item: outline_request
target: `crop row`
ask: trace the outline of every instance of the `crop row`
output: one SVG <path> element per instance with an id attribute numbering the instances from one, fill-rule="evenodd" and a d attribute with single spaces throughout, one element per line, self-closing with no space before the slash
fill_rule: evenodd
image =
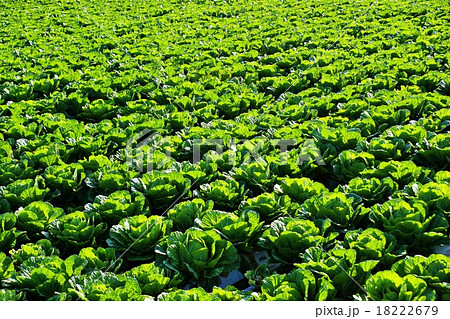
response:
<path id="1" fill-rule="evenodd" d="M 293 1 L 121 1 L 96 2 L 36 0 L 12 4 L 1 11 L 0 92 L 0 300 L 334 300 L 449 300 L 450 137 L 449 4 L 445 1 Z M 226 280 L 235 274 L 241 279 L 229 286 Z"/>

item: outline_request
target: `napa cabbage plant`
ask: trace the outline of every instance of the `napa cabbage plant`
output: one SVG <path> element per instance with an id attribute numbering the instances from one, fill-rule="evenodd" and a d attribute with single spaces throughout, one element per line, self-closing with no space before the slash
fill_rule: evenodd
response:
<path id="1" fill-rule="evenodd" d="M 329 220 L 322 220 L 314 222 L 305 219 L 285 217 L 281 217 L 270 224 L 270 227 L 264 232 L 259 240 L 259 245 L 270 252 L 271 258 L 278 262 L 289 264 L 300 260 L 300 256 L 304 253 L 306 249 L 320 245 L 325 246 L 337 237 L 337 233 L 330 231 L 331 223 Z"/>
<path id="2" fill-rule="evenodd" d="M 340 152 L 346 150 L 351 149 L 355 149 L 357 145 L 362 139 L 361 133 L 357 130 L 353 129 L 347 129 L 344 127 L 338 127 L 340 128 L 332 129 L 329 128 L 325 129 L 319 129 L 317 128 L 313 130 L 312 135 L 317 142 L 322 153 L 327 148 L 331 147 L 331 148 Z M 323 159 L 327 162 L 325 158 Z"/>
<path id="3" fill-rule="evenodd" d="M 63 248 L 68 251 L 72 249 L 79 249 L 88 246 L 96 246 L 100 243 L 102 236 L 107 231 L 107 225 L 101 221 L 99 214 L 89 214 L 85 212 L 77 211 L 76 212 L 70 213 L 52 221 L 48 227 L 48 231 L 44 231 L 44 236 L 54 243 L 58 247 Z"/>
<path id="4" fill-rule="evenodd" d="M 277 193 L 282 194 L 288 195 L 292 200 L 298 203 L 302 203 L 309 198 L 315 195 L 323 194 L 328 192 L 328 189 L 322 184 L 318 182 L 315 182 L 308 178 L 304 177 L 305 178 L 285 178 L 281 180 L 279 184 L 275 185 L 274 189 Z"/>
<path id="5" fill-rule="evenodd" d="M 330 279 L 337 292 L 337 296 L 343 298 L 352 295 L 360 290 L 359 282 L 365 282 L 379 262 L 375 260 L 370 260 L 358 261 L 357 252 L 352 249 L 344 249 L 337 247 L 327 251 L 327 252 L 318 247 L 311 247 L 304 252 L 302 263 L 294 264 L 300 269 L 305 269 L 322 275 Z"/>
<path id="6" fill-rule="evenodd" d="M 121 219 L 137 215 L 145 215 L 149 212 L 145 209 L 146 203 L 146 198 L 140 193 L 131 193 L 125 190 L 120 190 L 112 193 L 107 196 L 101 195 L 96 196 L 93 202 L 85 205 L 85 211 L 91 213 L 96 213 L 101 216 L 102 220 L 109 225 L 113 225 L 119 222 Z"/>
<path id="7" fill-rule="evenodd" d="M 373 167 L 375 164 L 375 158 L 372 154 L 365 152 L 357 152 L 353 150 L 346 150 L 339 154 L 339 156 L 331 162 L 335 176 L 340 180 L 348 180 L 359 176 L 360 172 Z"/>
<path id="8" fill-rule="evenodd" d="M 414 145 L 422 142 L 427 136 L 427 130 L 422 127 L 418 125 L 409 124 L 407 125 L 400 125 L 394 126 L 385 131 L 385 132 L 382 134 L 388 138 L 398 138 L 403 140 Z"/>
<path id="9" fill-rule="evenodd" d="M 206 213 L 212 210 L 214 205 L 213 201 L 205 201 L 199 198 L 196 198 L 190 201 L 186 201 L 176 204 L 173 208 L 169 210 L 167 216 L 173 223 L 174 229 L 185 232 L 189 228 L 194 226 L 195 219 L 200 218 Z"/>
<path id="10" fill-rule="evenodd" d="M 205 231 L 195 228 L 190 228 L 185 233 L 177 232 L 171 233 L 168 238 L 156 247 L 155 251 L 157 255 L 157 262 L 174 271 L 180 272 L 186 278 L 193 278 L 197 281 L 206 285 L 210 285 L 216 281 L 219 275 L 235 270 L 239 267 L 240 259 L 236 249 L 229 241 L 222 239 L 218 233 L 212 230 Z"/>
<path id="11" fill-rule="evenodd" d="M 412 146 L 411 144 L 407 143 L 402 139 L 398 138 L 387 139 L 381 138 L 371 138 L 370 142 L 366 141 L 361 142 L 358 146 L 359 149 L 373 155 L 375 159 L 383 161 L 387 159 L 396 160 L 404 158 L 411 152 Z"/>
<path id="12" fill-rule="evenodd" d="M 212 294 L 205 291 L 202 287 L 197 287 L 199 288 L 194 288 L 187 290 L 180 289 L 169 292 L 164 292 L 159 295 L 157 299 L 159 301 L 220 301 L 220 298 Z"/>
<path id="13" fill-rule="evenodd" d="M 0 252 L 5 251 L 15 246 L 18 240 L 20 241 L 25 235 L 24 231 L 17 230 L 16 225 L 17 217 L 12 213 L 6 213 L 0 215 Z"/>
<path id="14" fill-rule="evenodd" d="M 171 169 L 175 169 L 179 172 L 183 174 L 183 176 L 191 180 L 192 185 L 199 185 L 210 182 L 216 178 L 218 173 L 218 167 L 216 163 L 212 163 L 205 161 L 199 161 L 201 162 L 192 164 L 188 162 L 177 163 L 173 164 Z"/>
<path id="15" fill-rule="evenodd" d="M 331 193 L 326 193 L 321 195 L 317 195 L 304 202 L 301 208 L 300 213 L 301 215 L 314 220 L 323 220 L 327 219 L 331 221 L 334 226 L 338 228 L 346 228 L 352 226 L 357 225 L 359 221 L 366 212 L 366 210 L 360 207 L 355 204 L 359 198 L 348 196 L 342 193 L 333 192 Z"/>
<path id="16" fill-rule="evenodd" d="M 191 184 L 190 180 L 184 177 L 181 173 L 173 172 L 165 173 L 157 171 L 152 171 L 147 173 L 146 173 L 140 178 L 135 178 L 131 180 L 131 190 L 134 192 L 140 192 L 145 195 L 150 203 L 152 209 L 159 211 L 166 209 L 178 198 L 185 195 L 189 191 Z"/>
<path id="17" fill-rule="evenodd" d="M 409 202 L 399 198 L 389 200 L 382 204 L 378 204 L 372 207 L 369 214 L 370 218 L 374 224 L 382 229 L 386 232 L 393 234 L 400 243 L 409 245 L 411 249 L 416 249 L 419 247 L 427 247 L 431 248 L 444 242 L 448 239 L 446 235 L 448 227 L 448 220 L 441 214 L 429 215 L 427 204 L 420 200 L 413 200 Z"/>
<path id="18" fill-rule="evenodd" d="M 131 170 L 125 165 L 113 165 L 111 166 L 102 166 L 97 170 L 86 175 L 85 184 L 96 194 L 102 194 L 106 195 L 119 190 L 124 190 L 129 189 L 130 185 L 135 177 L 139 175 L 139 173 Z"/>
<path id="19" fill-rule="evenodd" d="M 32 257 L 47 256 L 59 255 L 59 250 L 55 248 L 49 240 L 45 239 L 41 239 L 34 243 L 29 243 L 21 245 L 20 248 L 10 250 L 10 254 L 11 258 L 19 264 L 21 264 L 25 261 Z"/>
<path id="20" fill-rule="evenodd" d="M 79 257 L 87 261 L 85 268 L 85 270 L 89 270 L 93 271 L 97 270 L 104 271 L 112 271 L 116 272 L 120 269 L 123 262 L 123 258 L 117 258 L 115 250 L 112 248 L 104 248 L 100 247 L 96 248 L 90 247 L 86 247 L 81 250 L 78 254 Z"/>
<path id="21" fill-rule="evenodd" d="M 360 173 L 362 178 L 370 178 L 374 177 L 377 178 L 382 179 L 386 177 L 390 177 L 397 183 L 401 186 L 407 185 L 412 182 L 416 182 L 425 183 L 431 181 L 428 176 L 430 175 L 431 171 L 423 167 L 417 166 L 414 162 L 410 161 L 403 161 L 401 162 L 392 160 L 387 162 L 380 162 L 376 168 L 372 169 L 368 169 Z"/>
<path id="22" fill-rule="evenodd" d="M 264 279 L 261 288 L 261 293 L 258 300 L 265 301 L 315 301 L 333 300 L 336 293 L 336 289 L 333 285 L 327 278 L 319 276 L 317 279 L 311 271 L 302 269 L 296 269 L 287 274 L 274 274 Z"/>
<path id="23" fill-rule="evenodd" d="M 215 206 L 220 209 L 231 209 L 238 206 L 244 198 L 246 191 L 243 184 L 241 184 L 235 180 L 231 179 L 225 180 L 216 180 L 208 184 L 201 185 L 200 189 L 197 193 L 204 199 L 213 201 Z"/>
<path id="24" fill-rule="evenodd" d="M 212 211 L 205 213 L 201 219 L 197 219 L 196 223 L 199 228 L 206 230 L 214 230 L 220 234 L 225 239 L 231 242 L 239 251 L 251 251 L 253 248 L 262 231 L 263 224 L 260 220 L 258 212 L 248 210 L 242 211 L 239 215 L 232 213 L 212 210 Z"/>
<path id="25" fill-rule="evenodd" d="M 5 187 L 0 187 L 0 196 L 7 200 L 10 205 L 15 209 L 16 209 L 22 206 L 25 206 L 35 201 L 42 201 L 51 190 L 45 186 L 45 180 L 40 176 L 38 176 L 34 179 L 17 180 L 9 184 Z"/>
<path id="26" fill-rule="evenodd" d="M 369 260 L 379 260 L 382 265 L 389 267 L 392 263 L 406 255 L 406 245 L 399 245 L 394 235 L 387 233 L 375 228 L 368 228 L 363 231 L 362 229 L 346 232 L 344 239 L 344 246 L 347 248 L 352 249 L 357 252 L 358 260 L 362 261 Z"/>
<path id="27" fill-rule="evenodd" d="M 239 207 L 240 210 L 251 210 L 257 212 L 259 215 L 261 220 L 268 222 L 270 222 L 283 215 L 291 213 L 291 198 L 287 195 L 279 195 L 275 193 L 264 193 L 253 198 L 249 198 L 242 202 Z"/>
<path id="28" fill-rule="evenodd" d="M 76 275 L 70 278 L 67 283 L 67 292 L 71 298 L 75 300 L 92 301 L 142 301 L 149 298 L 149 297 L 143 294 L 138 282 L 133 278 L 128 278 L 122 275 L 117 275 L 111 272 L 104 272 L 96 271 L 88 274 L 80 275 Z"/>
<path id="29" fill-rule="evenodd" d="M 336 191 L 342 191 L 345 193 L 351 193 L 360 196 L 364 203 L 370 204 L 374 204 L 383 202 L 389 198 L 393 194 L 398 190 L 398 184 L 391 179 L 393 178 L 387 177 L 382 179 L 374 178 L 365 178 L 355 177 L 349 181 L 347 185 L 339 186 L 336 189 Z"/>
<path id="30" fill-rule="evenodd" d="M 423 146 L 419 151 L 417 155 L 417 159 L 427 165 L 433 166 L 442 169 L 447 169 L 449 164 L 450 152 L 450 139 L 448 134 L 437 134 L 428 141 L 426 140 L 424 141 Z"/>
<path id="31" fill-rule="evenodd" d="M 82 165 L 77 163 L 72 163 L 70 164 L 56 165 L 50 166 L 46 168 L 43 175 L 47 182 L 48 187 L 53 190 L 58 190 L 63 197 L 64 200 L 70 200 L 79 189 L 83 186 L 83 182 L 86 176 L 84 169 Z"/>
<path id="32" fill-rule="evenodd" d="M 431 182 L 424 185 L 419 186 L 416 195 L 419 199 L 427 203 L 430 210 L 438 214 L 443 214 L 448 217 L 450 214 L 450 184 L 441 182 L 439 183 Z"/>
<path id="33" fill-rule="evenodd" d="M 33 161 L 26 159 L 17 160 L 9 157 L 2 157 L 0 160 L 0 186 L 5 186 L 13 182 L 18 180 L 33 179 L 39 174 L 39 170 L 35 168 L 35 164 Z"/>
<path id="34" fill-rule="evenodd" d="M 427 286 L 427 283 L 423 280 L 411 274 L 405 276 L 401 276 L 392 270 L 386 270 L 384 271 L 380 271 L 368 278 L 364 286 L 365 290 L 367 291 L 367 295 L 362 296 L 358 294 L 357 298 L 364 300 L 387 301 L 431 301 L 436 300 L 436 294 L 435 290 Z"/>
<path id="35" fill-rule="evenodd" d="M 276 179 L 276 175 L 273 173 L 274 169 L 273 165 L 268 164 L 263 161 L 251 161 L 253 162 L 243 164 L 233 169 L 232 174 L 233 178 L 239 181 L 243 181 L 246 185 L 254 190 L 259 193 L 266 189 L 271 189 Z"/>
<path id="36" fill-rule="evenodd" d="M 48 230 L 48 226 L 55 220 L 65 215 L 64 210 L 59 207 L 55 207 L 48 202 L 37 201 L 31 203 L 25 207 L 20 209 L 16 212 L 17 220 L 17 227 L 22 230 L 27 231 L 29 238 L 37 238 L 41 236 L 41 232 Z"/>
<path id="37" fill-rule="evenodd" d="M 118 252 L 122 253 L 126 252 L 124 257 L 130 260 L 152 260 L 154 257 L 154 249 L 156 245 L 168 235 L 169 235 L 172 229 L 172 221 L 169 219 L 154 215 L 149 217 L 142 215 L 138 215 L 122 219 L 118 224 L 111 227 L 107 241 L 107 244 Z"/>
<path id="38" fill-rule="evenodd" d="M 141 289 L 143 294 L 149 295 L 155 297 L 156 297 L 167 289 L 174 287 L 178 284 L 182 282 L 183 278 L 176 272 L 174 276 L 172 272 L 164 268 L 156 266 L 153 262 L 149 264 L 142 264 L 129 270 L 124 273 L 124 276 L 128 278 L 135 279 L 138 283 Z"/>
<path id="39" fill-rule="evenodd" d="M 428 286 L 436 291 L 438 300 L 450 300 L 450 293 L 449 289 L 450 285 L 450 257 L 444 255 L 432 254 L 430 256 L 426 257 L 418 255 L 416 256 L 409 256 L 393 264 L 391 269 L 400 276 L 413 275 L 427 282 Z"/>
<path id="40" fill-rule="evenodd" d="M 47 300 L 60 294 L 64 294 L 66 291 L 65 285 L 68 279 L 73 276 L 80 275 L 84 268 L 87 262 L 78 256 L 73 255 L 64 260 L 57 256 L 43 256 L 31 257 L 22 263 L 17 271 L 9 278 L 4 282 L 7 287 L 24 290 L 32 297 Z"/>

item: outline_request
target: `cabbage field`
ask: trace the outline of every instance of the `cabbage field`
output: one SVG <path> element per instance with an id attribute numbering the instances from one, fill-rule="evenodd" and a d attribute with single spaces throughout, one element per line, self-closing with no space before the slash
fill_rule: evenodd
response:
<path id="1" fill-rule="evenodd" d="M 450 68 L 450 2 L 446 0 L 127 0 L 3 0 L 0 9 L 0 300 L 319 300 L 450 300 Z"/>

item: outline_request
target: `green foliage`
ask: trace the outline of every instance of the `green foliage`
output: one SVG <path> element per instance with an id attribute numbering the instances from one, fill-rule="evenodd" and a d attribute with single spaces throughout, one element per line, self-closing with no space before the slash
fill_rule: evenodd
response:
<path id="1" fill-rule="evenodd" d="M 426 177 L 430 174 L 430 170 L 423 168 L 419 167 L 411 161 L 400 162 L 396 161 L 391 161 L 387 162 L 381 162 L 377 168 L 361 172 L 361 177 L 374 177 L 382 179 L 386 177 L 390 177 L 401 186 L 407 185 L 411 182 L 427 182 L 430 180 Z"/>
<path id="2" fill-rule="evenodd" d="M 356 251 L 359 260 L 363 261 L 368 260 L 379 260 L 382 265 L 390 266 L 393 262 L 402 257 L 406 254 L 406 245 L 399 245 L 394 235 L 380 231 L 379 229 L 373 228 L 368 228 L 365 230 L 355 230 L 346 233 L 344 241 L 345 246 Z"/>
<path id="3" fill-rule="evenodd" d="M 64 210 L 58 207 L 55 207 L 51 204 L 47 202 L 40 202 L 34 202 L 21 209 L 16 213 L 17 217 L 17 227 L 22 230 L 26 231 L 30 234 L 27 236 L 37 236 L 41 235 L 41 232 L 48 230 L 48 226 L 55 220 L 64 216 Z"/>
<path id="4" fill-rule="evenodd" d="M 156 171 L 152 171 L 145 174 L 140 178 L 133 179 L 131 182 L 131 191 L 143 193 L 149 201 L 152 208 L 156 210 L 162 210 L 167 208 L 179 197 L 185 195 L 190 188 L 191 183 L 189 179 L 185 178 L 180 174 L 175 172 L 167 173 L 163 173 Z"/>
<path id="5" fill-rule="evenodd" d="M 370 168 L 374 165 L 375 161 L 375 157 L 369 153 L 365 152 L 358 153 L 358 152 L 351 150 L 346 150 L 339 154 L 337 158 L 330 163 L 333 165 L 333 171 L 336 176 L 339 180 L 346 180 L 354 178 L 359 176 L 359 173 L 366 169 Z"/>
<path id="6" fill-rule="evenodd" d="M 280 184 L 275 185 L 274 189 L 279 193 L 288 195 L 292 200 L 298 203 L 302 203 L 309 198 L 313 197 L 311 196 L 322 194 L 329 191 L 321 183 L 315 182 L 308 178 L 297 178 L 293 179 L 291 178 L 287 178 L 282 180 Z"/>
<path id="7" fill-rule="evenodd" d="M 154 248 L 157 244 L 160 241 L 170 234 L 172 227 L 172 221 L 158 216 L 152 216 L 148 217 L 143 215 L 139 215 L 122 219 L 118 225 L 114 225 L 110 230 L 109 238 L 107 240 L 108 245 L 119 252 L 127 252 L 126 258 L 132 260 L 150 260 L 154 258 Z"/>
<path id="8" fill-rule="evenodd" d="M 138 283 L 144 294 L 156 297 L 167 289 L 173 287 L 182 282 L 182 277 L 178 274 L 177 274 L 171 278 L 170 272 L 165 269 L 159 267 L 152 263 L 153 264 L 142 264 L 124 273 L 127 278 L 131 278 L 135 279 Z"/>
<path id="9" fill-rule="evenodd" d="M 385 231 L 394 235 L 399 242 L 409 245 L 414 249 L 420 246 L 431 247 L 438 245 L 446 241 L 447 237 L 446 234 L 448 227 L 448 222 L 444 216 L 439 214 L 429 215 L 428 208 L 425 202 L 418 200 L 414 200 L 410 203 L 402 199 L 392 199 L 382 204 L 378 204 L 372 207 L 370 213 L 370 219 L 378 226 L 382 227 Z"/>
<path id="10" fill-rule="evenodd" d="M 80 6 L 88 7 L 89 15 L 82 15 L 71 1 L 28 0 L 13 6 L 1 6 L 0 94 L 0 300 L 368 300 L 450 300 L 448 272 L 450 201 L 450 74 L 448 1 L 405 0 L 373 1 L 283 0 L 184 1 L 130 0 L 78 1 Z"/>
<path id="11" fill-rule="evenodd" d="M 219 297 L 212 294 L 206 292 L 203 288 L 199 287 L 200 288 L 193 288 L 189 290 L 177 290 L 170 292 L 165 292 L 158 296 L 158 301 L 220 301 Z"/>
<path id="12" fill-rule="evenodd" d="M 204 199 L 213 201 L 216 207 L 222 209 L 228 209 L 233 208 L 238 206 L 243 199 L 246 192 L 244 186 L 235 180 L 231 179 L 226 180 L 217 180 L 209 184 L 205 184 L 200 186 L 199 196 L 200 196 Z"/>
<path id="13" fill-rule="evenodd" d="M 300 255 L 308 248 L 320 245 L 325 246 L 337 237 L 337 233 L 329 232 L 332 223 L 329 220 L 313 222 L 312 221 L 298 218 L 294 219 L 289 217 L 282 217 L 271 223 L 270 228 L 265 231 L 260 238 L 259 245 L 270 252 L 272 258 L 278 262 L 289 264 L 300 260 Z"/>
<path id="14" fill-rule="evenodd" d="M 425 281 L 413 275 L 407 275 L 403 277 L 399 275 L 396 272 L 389 270 L 376 273 L 369 278 L 366 283 L 365 288 L 368 293 L 368 297 L 376 301 L 432 301 L 436 299 L 436 292 L 432 289 L 428 287 Z"/>
<path id="15" fill-rule="evenodd" d="M 57 190 L 65 197 L 70 196 L 76 192 L 82 185 L 83 181 L 86 176 L 83 166 L 79 164 L 70 164 L 68 165 L 50 166 L 45 169 L 44 176 L 50 189 Z"/>
<path id="16" fill-rule="evenodd" d="M 32 257 L 47 256 L 59 255 L 59 251 L 55 248 L 54 248 L 52 244 L 49 240 L 45 239 L 41 239 L 35 243 L 29 243 L 22 245 L 18 250 L 14 249 L 10 250 L 10 254 L 13 259 L 19 263 L 22 263 Z"/>
<path id="17" fill-rule="evenodd" d="M 52 241 L 56 245 L 61 248 L 67 249 L 76 249 L 91 245 L 96 246 L 100 236 L 105 232 L 107 228 L 106 224 L 102 223 L 99 215 L 86 213 L 84 212 L 78 211 L 63 216 L 51 222 L 48 227 L 48 231 L 43 234 Z"/>
<path id="18" fill-rule="evenodd" d="M 81 250 L 78 255 L 83 259 L 87 261 L 86 267 L 85 268 L 93 271 L 95 270 L 106 271 L 110 270 L 116 272 L 120 269 L 123 261 L 121 258 L 117 258 L 114 249 L 110 248 L 104 248 L 100 247 L 96 249 L 92 247 L 86 247 Z"/>
<path id="19" fill-rule="evenodd" d="M 9 278 L 14 272 L 14 264 L 12 259 L 7 256 L 6 255 L 5 253 L 1 252 L 0 253 L 0 280 L 3 280 Z"/>
<path id="20" fill-rule="evenodd" d="M 332 300 L 336 292 L 336 290 L 331 283 L 331 282 L 323 277 L 316 278 L 312 272 L 307 270 L 296 269 L 289 273 L 281 275 L 277 274 L 265 278 L 261 287 L 261 295 L 259 300 L 277 301 L 285 301 L 289 300 L 294 301 L 319 301 Z"/>
<path id="21" fill-rule="evenodd" d="M 123 190 L 119 190 L 108 195 L 109 196 L 100 195 L 96 196 L 92 204 L 91 203 L 86 205 L 85 210 L 91 213 L 96 213 L 101 216 L 102 220 L 109 225 L 113 225 L 119 222 L 121 219 L 137 215 L 145 215 L 146 213 L 144 209 L 146 203 L 145 198 L 142 194 L 138 193 L 131 194 L 127 191 Z"/>
<path id="22" fill-rule="evenodd" d="M 267 188 L 271 188 L 277 176 L 272 173 L 274 169 L 273 165 L 269 165 L 266 163 L 262 163 L 259 161 L 253 161 L 255 162 L 246 163 L 234 169 L 233 173 L 233 177 L 238 181 L 243 181 L 250 187 L 260 192 L 260 188 L 266 189 Z"/>
<path id="23" fill-rule="evenodd" d="M 243 211 L 238 215 L 231 213 L 216 211 L 213 210 L 204 214 L 201 219 L 197 219 L 197 226 L 202 229 L 207 230 L 214 230 L 218 233 L 225 239 L 231 242 L 239 251 L 250 251 L 254 248 L 255 244 L 262 232 L 263 222 L 260 222 L 259 214 L 256 212 L 248 210 Z"/>
<path id="24" fill-rule="evenodd" d="M 44 199 L 50 190 L 46 188 L 44 179 L 39 176 L 35 179 L 17 180 L 9 184 L 4 188 L 0 188 L 0 195 L 6 199 L 12 207 L 17 208 L 21 206 L 25 206 L 35 201 L 40 201 Z"/>
<path id="25" fill-rule="evenodd" d="M 335 190 L 339 191 L 343 191 L 346 193 L 355 194 L 361 197 L 364 202 L 368 204 L 373 204 L 382 202 L 396 191 L 398 190 L 398 184 L 388 177 L 382 179 L 374 178 L 363 178 L 357 177 L 350 180 L 346 186 L 340 186 Z"/>
<path id="26" fill-rule="evenodd" d="M 207 283 L 213 281 L 223 273 L 232 271 L 239 267 L 239 256 L 236 249 L 229 241 L 221 239 L 219 234 L 212 230 L 204 231 L 195 228 L 191 228 L 184 233 L 178 232 L 174 232 L 168 236 L 167 240 L 156 247 L 157 261 L 172 270 L 180 272 L 184 276 L 188 278 L 194 278 L 200 282 Z"/>
<path id="27" fill-rule="evenodd" d="M 18 231 L 15 227 L 17 219 L 15 215 L 11 213 L 0 214 L 0 252 L 5 251 L 15 246 L 17 241 L 21 237 L 23 237 L 24 233 L 20 231 Z"/>
<path id="28" fill-rule="evenodd" d="M 19 301 L 24 300 L 25 296 L 26 295 L 22 292 L 18 292 L 15 290 L 4 289 L 0 289 L 0 301 Z"/>
<path id="29" fill-rule="evenodd" d="M 326 252 L 322 249 L 317 247 L 311 247 L 304 252 L 303 257 L 303 263 L 297 265 L 298 268 L 305 269 L 321 274 L 329 278 L 336 290 L 336 294 L 341 297 L 350 296 L 359 291 L 360 291 L 359 282 L 365 282 L 368 278 L 373 270 L 377 265 L 379 261 L 371 260 L 357 261 L 357 252 L 352 249 L 343 249 L 335 248 Z"/>
<path id="30" fill-rule="evenodd" d="M 200 218 L 206 213 L 212 210 L 214 205 L 213 201 L 205 201 L 201 199 L 197 198 L 189 201 L 182 202 L 176 205 L 170 210 L 168 212 L 167 217 L 173 222 L 174 228 L 178 230 L 183 232 L 190 228 L 194 226 L 195 219 Z"/>
<path id="31" fill-rule="evenodd" d="M 138 283 L 135 279 L 125 277 L 108 272 L 104 273 L 97 271 L 84 275 L 80 275 L 74 276 L 68 281 L 67 288 L 68 293 L 72 298 L 77 300 L 92 301 L 142 301 L 146 299 L 146 295 L 142 295 L 142 292 Z"/>
<path id="32" fill-rule="evenodd" d="M 275 193 L 265 193 L 253 198 L 249 198 L 241 203 L 240 208 L 242 210 L 249 210 L 256 211 L 259 215 L 261 220 L 268 222 L 270 222 L 280 216 L 286 214 L 290 212 L 291 200 L 289 196 L 285 195 L 280 196 Z"/>
<path id="33" fill-rule="evenodd" d="M 20 270 L 14 274 L 5 282 L 7 286 L 24 290 L 36 298 L 43 298 L 48 299 L 60 293 L 65 293 L 65 284 L 68 278 L 74 275 L 79 275 L 87 262 L 76 255 L 74 255 L 64 260 L 56 256 L 45 256 L 31 257 L 20 265 Z"/>
<path id="34" fill-rule="evenodd" d="M 342 193 L 333 192 L 315 196 L 306 201 L 302 206 L 301 210 L 303 215 L 314 220 L 320 220 L 329 219 L 336 227 L 345 228 L 351 224 L 356 226 L 358 221 L 357 217 L 362 212 L 361 209 L 354 207 L 355 197 L 348 197 Z"/>
<path id="35" fill-rule="evenodd" d="M 392 265 L 392 270 L 401 276 L 414 275 L 426 281 L 429 287 L 433 288 L 436 292 L 440 300 L 450 300 L 449 286 L 450 276 L 450 257 L 436 254 L 433 254 L 427 257 L 420 256 L 408 257 L 399 261 Z"/>

